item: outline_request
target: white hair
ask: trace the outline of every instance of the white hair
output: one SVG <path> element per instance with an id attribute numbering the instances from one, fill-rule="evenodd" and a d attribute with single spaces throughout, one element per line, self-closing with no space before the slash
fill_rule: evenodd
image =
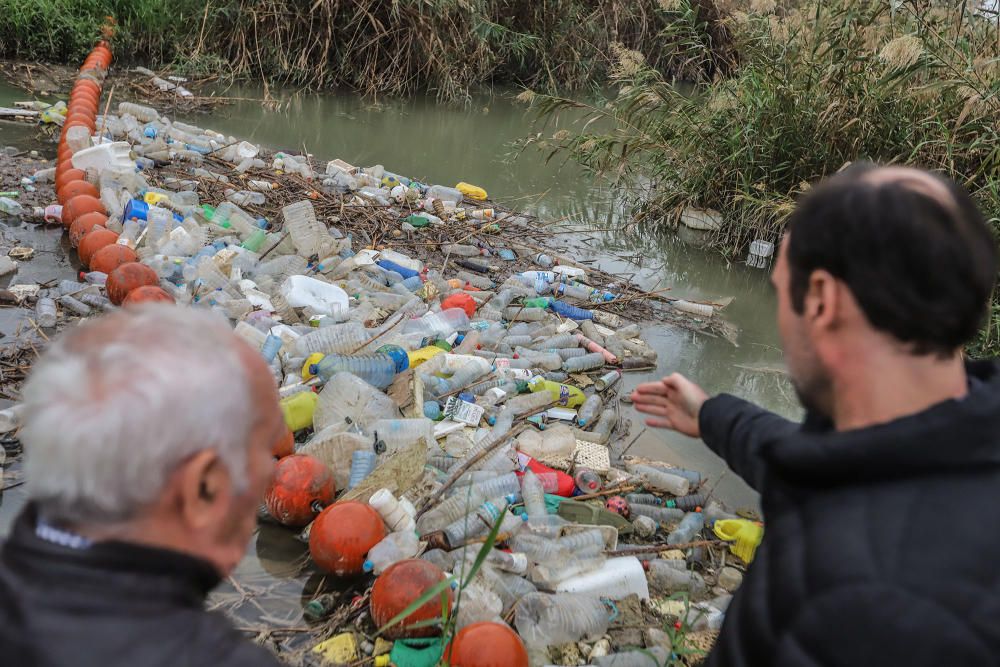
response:
<path id="1" fill-rule="evenodd" d="M 246 489 L 248 443 L 254 415 L 248 369 L 234 348 L 237 340 L 225 319 L 211 311 L 160 304 L 118 311 L 68 331 L 40 357 L 22 391 L 26 410 L 20 436 L 24 446 L 28 495 L 47 519 L 78 523 L 126 521 L 159 496 L 168 478 L 185 459 L 203 450 L 214 449 L 231 472 L 238 491 Z"/>

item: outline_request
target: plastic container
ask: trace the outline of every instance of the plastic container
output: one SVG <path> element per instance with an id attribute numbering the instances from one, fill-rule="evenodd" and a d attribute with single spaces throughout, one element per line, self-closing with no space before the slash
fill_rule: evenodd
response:
<path id="1" fill-rule="evenodd" d="M 136 118 L 139 122 L 148 123 L 159 119 L 159 112 L 154 108 L 133 103 L 123 102 L 118 104 L 118 112 L 119 116 L 130 115 Z"/>
<path id="2" fill-rule="evenodd" d="M 756 240 L 750 243 L 749 252 L 746 262 L 748 266 L 756 268 L 765 268 L 774 252 L 774 247 L 773 243 L 762 240 Z"/>
<path id="3" fill-rule="evenodd" d="M 469 317 L 462 308 L 452 308 L 436 313 L 429 312 L 420 318 L 410 320 L 404 327 L 403 332 L 409 334 L 420 334 L 426 337 L 447 337 L 458 331 L 466 331 L 469 326 Z"/>
<path id="4" fill-rule="evenodd" d="M 585 401 L 585 397 L 582 391 L 576 387 L 571 386 L 550 381 L 546 381 L 539 377 L 537 377 L 528 382 L 528 388 L 532 393 L 547 392 L 553 401 L 559 406 L 573 408 L 579 406 Z"/>
<path id="5" fill-rule="evenodd" d="M 340 324 L 322 327 L 297 339 L 292 346 L 294 355 L 303 357 L 315 353 L 327 354 L 332 353 L 350 353 L 360 349 L 369 340 L 369 336 L 362 325 L 358 322 L 351 321 Z"/>
<path id="6" fill-rule="evenodd" d="M 698 317 L 709 318 L 713 316 L 714 312 L 714 306 L 707 304 L 694 303 L 686 300 L 677 300 L 671 302 L 671 306 L 675 309 Z"/>
<path id="7" fill-rule="evenodd" d="M 646 600 L 650 598 L 646 574 L 640 561 L 635 557 L 608 558 L 600 568 L 586 573 L 574 576 L 559 583 L 556 592 L 581 593 L 591 594 L 614 600 L 622 599 L 634 593 L 641 599 Z"/>
<path id="8" fill-rule="evenodd" d="M 562 364 L 562 369 L 570 373 L 576 373 L 600 368 L 604 366 L 606 361 L 605 356 L 600 353 L 589 353 L 582 356 L 566 359 Z"/>
<path id="9" fill-rule="evenodd" d="M 280 292 L 290 306 L 308 308 L 312 311 L 319 314 L 332 315 L 347 313 L 349 306 L 347 293 L 337 285 L 314 278 L 302 275 L 291 275 L 281 285 Z"/>
<path id="10" fill-rule="evenodd" d="M 130 158 L 131 145 L 127 142 L 113 142 L 95 146 L 78 151 L 71 156 L 71 163 L 74 168 L 85 170 L 93 169 L 99 172 L 110 169 L 127 169 L 134 168 L 134 161 Z"/>
<path id="11" fill-rule="evenodd" d="M 645 516 L 654 520 L 658 523 L 674 523 L 682 520 L 685 515 L 684 509 L 654 506 L 640 503 L 629 502 L 632 515 L 641 516 Z"/>
<path id="12" fill-rule="evenodd" d="M 319 397 L 313 418 L 314 429 L 322 429 L 332 425 L 342 426 L 352 422 L 363 429 L 380 419 L 392 419 L 398 415 L 398 408 L 393 400 L 367 382 L 348 372 L 339 372 L 333 374 L 319 393 Z"/>
<path id="13" fill-rule="evenodd" d="M 436 443 L 434 436 L 434 422 L 424 417 L 409 419 L 381 419 L 372 423 L 368 429 L 376 439 L 375 448 L 377 454 L 390 454 L 413 445 L 423 438 L 425 445 L 431 446 Z"/>

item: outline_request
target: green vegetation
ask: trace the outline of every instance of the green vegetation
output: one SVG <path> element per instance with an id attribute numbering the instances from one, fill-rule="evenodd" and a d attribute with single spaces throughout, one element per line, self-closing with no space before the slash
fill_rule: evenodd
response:
<path id="1" fill-rule="evenodd" d="M 119 59 L 152 67 L 169 66 L 192 73 L 221 70 L 236 77 L 261 78 L 318 88 L 344 86 L 370 94 L 407 94 L 425 90 L 449 100 L 463 100 L 471 86 L 481 83 L 517 83 L 549 89 L 573 90 L 605 80 L 608 71 L 610 44 L 619 42 L 655 55 L 649 65 L 668 71 L 691 70 L 691 64 L 671 60 L 665 28 L 671 17 L 659 10 L 655 0 L 422 0 L 337 2 L 318 0 L 0 0 L 0 56 L 71 63 L 83 58 L 108 14 L 119 22 L 114 51 Z M 725 61 L 715 58 L 700 64 L 710 72 L 728 70 Z"/>
<path id="2" fill-rule="evenodd" d="M 753 9 L 725 17 L 740 63 L 730 77 L 696 80 L 692 88 L 680 89 L 647 62 L 643 53 L 616 45 L 617 64 L 611 70 L 612 95 L 591 104 L 556 96 L 528 92 L 522 95 L 546 121 L 562 129 L 531 140 L 554 154 L 566 154 L 630 192 L 638 218 L 654 226 L 673 227 L 686 207 L 711 208 L 723 213 L 724 224 L 714 240 L 715 246 L 730 256 L 740 256 L 755 237 L 775 241 L 797 195 L 819 179 L 858 159 L 917 165 L 936 170 L 967 186 L 993 224 L 1000 225 L 1000 28 L 997 16 L 971 14 L 972 3 L 924 4 L 845 0 L 792 3 L 784 8 L 769 0 L 755 0 Z M 696 63 L 713 57 L 712 18 L 685 0 L 663 0 L 672 19 L 665 30 L 673 52 L 657 57 Z M 1000 306 L 994 306 L 989 326 L 971 351 L 976 355 L 1000 352 Z"/>

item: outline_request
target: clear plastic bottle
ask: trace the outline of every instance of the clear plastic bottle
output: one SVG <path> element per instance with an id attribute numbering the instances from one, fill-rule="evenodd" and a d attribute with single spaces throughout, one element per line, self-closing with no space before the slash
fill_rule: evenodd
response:
<path id="1" fill-rule="evenodd" d="M 601 443 L 605 443 L 609 440 L 617 422 L 617 416 L 616 411 L 612 408 L 605 408 L 601 413 L 597 423 L 585 439 Z"/>
<path id="2" fill-rule="evenodd" d="M 666 492 L 676 496 L 683 496 L 688 495 L 690 488 L 690 482 L 686 478 L 659 470 L 648 465 L 629 463 L 626 467 L 629 472 L 641 477 L 645 486 L 650 489 Z"/>
<path id="3" fill-rule="evenodd" d="M 651 587 L 661 593 L 670 594 L 678 592 L 687 592 L 693 595 L 699 595 L 708 590 L 703 578 L 697 573 L 684 568 L 684 561 L 667 561 L 658 559 L 648 562 L 648 579 Z"/>
<path id="4" fill-rule="evenodd" d="M 293 348 L 295 356 L 307 356 L 313 353 L 321 353 L 326 354 L 335 353 L 348 354 L 360 349 L 369 339 L 369 335 L 360 322 L 350 321 L 345 323 L 322 327 L 299 338 L 295 342 Z"/>
<path id="5" fill-rule="evenodd" d="M 89 293 L 85 293 L 80 295 L 79 296 L 79 300 L 83 303 L 94 308 L 97 308 L 103 311 L 108 311 L 113 309 L 116 307 L 107 298 L 99 294 Z"/>
<path id="6" fill-rule="evenodd" d="M 530 646 L 547 646 L 598 638 L 606 632 L 610 621 L 609 609 L 599 597 L 582 594 L 562 593 L 558 594 L 530 593 L 522 598 L 516 607 L 515 616 L 515 626 L 522 639 Z"/>
<path id="7" fill-rule="evenodd" d="M 596 547 L 602 550 L 606 547 L 604 534 L 600 529 L 594 528 L 584 530 L 561 537 L 556 540 L 557 545 L 565 548 L 572 552 L 576 552 L 583 549 Z"/>
<path id="8" fill-rule="evenodd" d="M 660 667 L 669 663 L 671 652 L 661 646 L 654 646 L 645 649 L 620 652 L 594 658 L 594 666 L 599 667 Z"/>
<path id="9" fill-rule="evenodd" d="M 508 399 L 504 405 L 505 410 L 509 411 L 515 416 L 533 413 L 545 408 L 552 404 L 554 400 L 549 392 L 545 391 L 523 394 Z"/>
<path id="10" fill-rule="evenodd" d="M 373 471 L 377 464 L 377 456 L 374 451 L 358 450 L 353 453 L 352 457 L 348 489 L 353 489 L 359 484 Z"/>
<path id="11" fill-rule="evenodd" d="M 574 373 L 601 368 L 605 365 L 606 361 L 605 356 L 600 353 L 589 353 L 581 356 L 566 359 L 562 364 L 562 368 L 569 373 Z"/>
<path id="12" fill-rule="evenodd" d="M 667 543 L 672 545 L 677 544 L 683 544 L 693 541 L 703 528 L 705 523 L 705 518 L 703 514 L 699 512 L 688 512 L 683 518 L 677 528 L 668 535 Z"/>
<path id="13" fill-rule="evenodd" d="M 653 506 L 639 503 L 631 503 L 630 508 L 633 515 L 649 517 L 659 523 L 674 523 L 682 520 L 685 515 L 684 510 L 674 508 Z"/>
<path id="14" fill-rule="evenodd" d="M 521 490 L 521 484 L 516 474 L 512 472 L 498 475 L 482 471 L 472 471 L 489 476 L 489 479 L 471 482 L 474 486 L 476 494 L 483 497 L 491 498 L 501 496 L 507 496 L 520 494 Z M 468 493 L 469 489 L 464 489 L 461 487 L 454 488 L 450 496 L 460 495 L 464 493 Z"/>
<path id="15" fill-rule="evenodd" d="M 55 326 L 57 318 L 56 305 L 55 301 L 51 298 L 47 297 L 42 297 L 37 300 L 35 312 L 36 321 L 39 326 L 45 328 L 50 328 Z"/>
<path id="16" fill-rule="evenodd" d="M 570 551 L 553 540 L 526 532 L 520 532 L 512 539 L 511 546 L 516 551 L 526 554 L 530 561 L 534 563 L 556 562 L 570 559 L 573 555 Z"/>
<path id="17" fill-rule="evenodd" d="M 485 254 L 483 250 L 475 246 L 466 244 L 447 244 L 442 247 L 442 252 L 455 256 L 469 257 L 480 256 Z"/>
<path id="18" fill-rule="evenodd" d="M 328 354 L 317 364 L 313 364 L 309 370 L 326 382 L 337 372 L 345 371 L 353 374 L 378 388 L 383 389 L 390 385 L 398 372 L 405 370 L 408 361 L 400 361 L 407 359 L 405 351 L 397 346 L 390 346 L 399 352 L 394 352 L 385 351 L 367 355 Z"/>
<path id="19" fill-rule="evenodd" d="M 91 313 L 91 308 L 74 297 L 67 294 L 59 297 L 59 304 L 66 310 L 71 311 L 80 316 L 85 317 Z"/>
<path id="20" fill-rule="evenodd" d="M 461 545 L 471 538 L 486 534 L 505 512 L 509 499 L 502 496 L 483 502 L 476 510 L 461 517 L 443 529 L 448 544 L 453 547 Z"/>
<path id="21" fill-rule="evenodd" d="M 306 199 L 283 207 L 282 213 L 286 230 L 290 236 L 298 254 L 303 257 L 307 258 L 321 253 L 325 240 L 331 238 L 326 230 L 317 220 L 314 208 L 311 202 Z"/>
<path id="22" fill-rule="evenodd" d="M 545 507 L 544 488 L 541 482 L 533 472 L 528 470 L 522 478 L 522 493 L 525 508 L 529 521 L 539 519 L 543 519 L 549 515 Z"/>
<path id="23" fill-rule="evenodd" d="M 424 417 L 409 419 L 380 419 L 371 424 L 368 429 L 376 437 L 376 452 L 382 454 L 390 454 L 410 446 L 423 439 L 426 445 L 431 446 L 436 442 L 433 434 L 434 422 Z"/>
<path id="24" fill-rule="evenodd" d="M 603 401 L 600 395 L 594 394 L 586 399 L 583 404 L 578 410 L 577 422 L 579 426 L 584 427 L 598 417 L 603 407 Z"/>
<path id="25" fill-rule="evenodd" d="M 398 407 L 393 400 L 367 382 L 348 372 L 334 373 L 319 393 L 319 397 L 314 414 L 314 428 L 321 429 L 334 424 L 343 424 L 345 420 L 364 428 L 379 419 L 392 419 L 398 415 Z"/>
<path id="26" fill-rule="evenodd" d="M 420 271 L 424 268 L 422 261 L 415 259 L 404 254 L 390 249 L 381 250 L 378 258 L 387 260 L 404 267 L 413 271 Z"/>
<path id="27" fill-rule="evenodd" d="M 364 571 L 379 574 L 395 563 L 415 556 L 419 548 L 419 540 L 415 533 L 408 530 L 391 533 L 369 550 L 368 554 L 363 566 Z"/>
<path id="28" fill-rule="evenodd" d="M 419 318 L 408 321 L 403 329 L 404 333 L 419 333 L 425 336 L 447 337 L 456 332 L 467 330 L 469 326 L 469 317 L 462 308 L 450 308 L 437 313 L 430 312 Z"/>
<path id="29" fill-rule="evenodd" d="M 118 105 L 118 112 L 119 116 L 130 115 L 140 122 L 145 123 L 156 121 L 159 117 L 159 112 L 154 108 L 133 103 L 123 102 Z"/>

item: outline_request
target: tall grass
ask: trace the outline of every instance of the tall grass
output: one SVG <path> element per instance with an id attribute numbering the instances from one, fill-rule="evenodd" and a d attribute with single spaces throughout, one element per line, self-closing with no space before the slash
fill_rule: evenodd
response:
<path id="1" fill-rule="evenodd" d="M 682 90 L 648 63 L 643 53 L 616 46 L 617 64 L 611 71 L 612 94 L 590 104 L 549 94 L 523 94 L 545 121 L 561 127 L 555 134 L 547 130 L 532 140 L 554 154 L 564 153 L 630 191 L 639 218 L 655 226 L 674 226 L 686 207 L 711 208 L 722 212 L 724 223 L 713 243 L 726 254 L 738 256 L 757 238 L 775 241 L 797 195 L 819 179 L 858 159 L 916 165 L 935 170 L 967 186 L 994 225 L 1000 224 L 1000 17 L 970 12 L 973 3 L 891 3 L 885 0 L 824 0 L 775 6 L 774 1 L 754 0 L 755 10 L 731 11 L 726 18 L 740 61 L 731 77 L 699 81 Z M 665 11 L 673 17 L 665 31 L 673 35 L 671 59 L 697 62 L 710 56 L 710 48 L 697 36 L 707 33 L 709 18 L 692 2 L 673 0 Z M 995 317 L 974 352 L 991 354 L 1000 350 L 1000 326 Z"/>
<path id="2" fill-rule="evenodd" d="M 426 90 L 451 101 L 465 99 L 471 86 L 482 83 L 517 83 L 553 90 L 574 90 L 601 82 L 608 72 L 610 44 L 620 43 L 655 54 L 649 64 L 667 71 L 684 67 L 692 73 L 729 71 L 726 56 L 697 63 L 671 61 L 665 28 L 671 17 L 658 9 L 657 0 L 361 0 L 346 2 L 333 0 L 0 0 L 0 56 L 74 62 L 85 54 L 106 15 L 114 15 L 120 24 L 115 49 L 119 59 L 155 66 L 170 65 L 199 72 L 219 67 L 237 76 L 269 79 L 315 87 L 347 86 L 367 93 L 407 94 Z"/>

